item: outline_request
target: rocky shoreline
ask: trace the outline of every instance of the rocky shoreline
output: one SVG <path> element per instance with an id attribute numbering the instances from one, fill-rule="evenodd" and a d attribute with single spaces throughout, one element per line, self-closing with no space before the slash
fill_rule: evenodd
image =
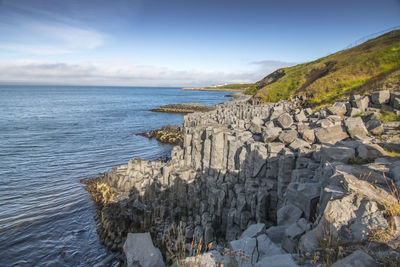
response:
<path id="1" fill-rule="evenodd" d="M 206 112 L 210 111 L 215 110 L 215 106 L 209 106 L 197 103 L 183 103 L 179 104 L 170 104 L 153 109 L 150 110 L 154 112 L 176 113 L 187 113 L 202 112 Z"/>
<path id="2" fill-rule="evenodd" d="M 299 99 L 264 105 L 252 105 L 247 97 L 216 105 L 212 112 L 186 114 L 183 125 L 184 135 L 183 143 L 174 147 L 169 161 L 148 161 L 136 159 L 117 167 L 95 180 L 90 189 L 98 206 L 98 233 L 103 243 L 112 250 L 120 251 L 124 248 L 129 264 L 135 260 L 145 267 L 146 255 L 138 256 L 133 248 L 139 239 L 149 241 L 150 236 L 137 236 L 129 233 L 150 233 L 152 242 L 161 250 L 156 262 L 159 267 L 161 254 L 166 261 L 178 260 L 182 263 L 201 262 L 190 266 L 216 266 L 220 264 L 240 266 L 317 266 L 317 264 L 339 266 L 373 266 L 400 263 L 400 207 L 398 190 L 400 183 L 400 123 L 398 119 L 400 107 L 400 92 L 378 91 L 370 95 L 349 97 L 323 110 L 299 109 Z M 194 242 L 208 248 L 208 252 L 178 254 L 179 243 L 189 251 Z M 171 231 L 179 226 L 180 238 L 171 237 Z M 177 246 L 168 247 L 171 240 Z"/>

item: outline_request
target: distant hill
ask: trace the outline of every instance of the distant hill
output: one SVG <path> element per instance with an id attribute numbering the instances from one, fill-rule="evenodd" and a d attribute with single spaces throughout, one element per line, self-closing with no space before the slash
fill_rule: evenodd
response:
<path id="1" fill-rule="evenodd" d="M 303 96 L 306 104 L 313 106 L 319 106 L 331 103 L 342 97 L 354 94 L 361 94 L 366 92 L 385 89 L 394 90 L 400 88 L 400 30 L 396 30 L 385 34 L 354 47 L 327 56 L 314 61 L 290 67 L 280 69 L 270 74 L 247 89 L 244 93 L 254 95 L 254 97 L 264 102 L 274 102 L 296 96 Z"/>

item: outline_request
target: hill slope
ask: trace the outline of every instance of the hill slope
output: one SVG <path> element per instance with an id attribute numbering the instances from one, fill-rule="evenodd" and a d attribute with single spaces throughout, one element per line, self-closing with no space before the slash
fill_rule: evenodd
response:
<path id="1" fill-rule="evenodd" d="M 348 95 L 383 89 L 388 89 L 392 90 L 400 88 L 400 30 L 396 30 L 385 34 L 349 49 L 338 52 L 311 62 L 277 70 L 264 78 L 248 89 L 245 93 L 254 95 L 254 97 L 266 102 L 274 102 L 285 99 L 288 99 L 296 95 L 303 96 L 307 104 L 314 106 L 318 106 L 330 103 L 340 98 Z"/>

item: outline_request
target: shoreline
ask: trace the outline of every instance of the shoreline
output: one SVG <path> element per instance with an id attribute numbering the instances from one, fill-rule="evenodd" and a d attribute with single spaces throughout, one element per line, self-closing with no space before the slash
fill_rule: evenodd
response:
<path id="1" fill-rule="evenodd" d="M 387 108 L 388 99 L 400 99 L 400 94 L 380 91 L 368 96 L 354 96 L 325 109 L 314 112 L 310 109 L 298 109 L 298 99 L 262 105 L 254 105 L 246 101 L 250 98 L 235 99 L 216 105 L 216 111 L 194 113 L 184 116 L 184 142 L 172 148 L 171 157 L 167 162 L 136 159 L 115 168 L 97 179 L 98 186 L 93 190 L 99 200 L 98 211 L 100 220 L 99 235 L 103 243 L 113 250 L 121 251 L 129 232 L 150 232 L 153 240 L 168 262 L 165 243 L 169 237 L 171 225 L 182 225 L 182 234 L 188 242 L 203 242 L 206 247 L 209 243 L 213 252 L 223 257 L 226 246 L 233 251 L 240 248 L 249 258 L 249 263 L 259 265 L 270 260 L 260 240 L 274 246 L 286 260 L 295 266 L 297 247 L 305 255 L 318 249 L 318 234 L 326 224 L 334 230 L 337 225 L 336 219 L 328 216 L 336 205 L 339 210 L 356 210 L 360 208 L 354 203 L 345 204 L 348 198 L 354 198 L 353 191 L 360 191 L 364 202 L 374 205 L 374 201 L 397 202 L 389 193 L 383 177 L 378 175 L 376 164 L 387 170 L 385 176 L 392 181 L 397 181 L 393 171 L 400 162 L 400 158 L 391 158 L 381 146 L 381 136 L 389 142 L 398 139 L 400 123 L 382 123 L 379 119 L 380 108 Z M 378 206 L 374 214 L 381 219 L 380 223 L 348 220 L 340 217 L 341 228 L 356 226 L 361 229 L 380 229 L 389 223 L 384 217 L 386 206 Z M 338 232 L 340 238 L 352 244 L 362 246 L 360 242 L 362 233 L 356 232 L 349 236 Z M 338 186 L 339 201 L 326 195 L 329 188 Z M 351 256 L 353 252 L 349 246 L 344 256 Z M 254 257 L 253 251 L 264 253 L 262 257 Z M 289 229 L 298 229 L 295 236 L 290 235 Z M 363 112 L 363 117 L 351 116 Z M 339 184 L 335 177 L 342 177 Z M 371 179 L 364 175 L 372 173 Z M 253 248 L 247 247 L 254 241 Z M 244 245 L 243 236 L 248 239 Z"/>
<path id="2" fill-rule="evenodd" d="M 242 92 L 245 90 L 236 89 L 232 89 L 216 88 L 218 87 L 214 88 L 208 88 L 200 87 L 198 88 L 181 88 L 181 90 L 188 90 L 205 91 L 216 91 L 233 92 Z"/>

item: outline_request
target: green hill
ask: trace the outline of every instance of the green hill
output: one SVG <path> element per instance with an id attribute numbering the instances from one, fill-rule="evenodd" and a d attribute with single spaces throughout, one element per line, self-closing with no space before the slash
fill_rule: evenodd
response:
<path id="1" fill-rule="evenodd" d="M 330 55 L 311 62 L 277 70 L 256 83 L 244 92 L 255 96 L 254 97 L 264 102 L 274 102 L 285 99 L 289 99 L 295 95 L 302 96 L 305 100 L 305 104 L 313 106 L 320 106 L 331 103 L 342 97 L 354 94 L 361 94 L 366 92 L 385 89 L 394 90 L 400 88 L 400 30 L 396 30 L 385 34 L 354 47 Z"/>

